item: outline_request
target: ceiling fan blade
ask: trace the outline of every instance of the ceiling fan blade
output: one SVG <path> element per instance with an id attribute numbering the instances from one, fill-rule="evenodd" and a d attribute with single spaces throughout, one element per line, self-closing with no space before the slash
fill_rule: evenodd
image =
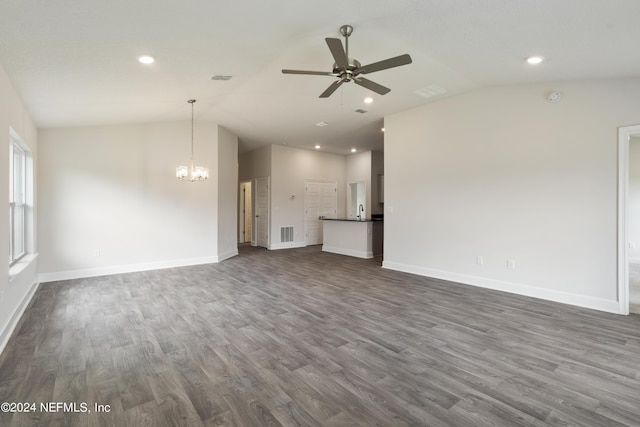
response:
<path id="1" fill-rule="evenodd" d="M 338 89 L 344 82 L 344 80 L 340 79 L 341 80 L 337 80 L 328 87 L 319 97 L 322 98 L 326 98 L 328 97 Z"/>
<path id="2" fill-rule="evenodd" d="M 362 77 L 355 78 L 353 81 L 357 84 L 375 92 L 381 95 L 384 95 L 389 92 L 392 90 L 388 88 L 372 81 Z"/>
<path id="3" fill-rule="evenodd" d="M 347 68 L 349 64 L 348 65 L 348 60 L 344 49 L 342 43 L 340 39 L 332 38 L 325 38 L 326 42 L 329 48 L 337 66 L 341 68 Z"/>
<path id="4" fill-rule="evenodd" d="M 412 60 L 409 54 L 405 54 L 395 57 L 391 58 L 377 62 L 360 67 L 360 73 L 365 74 L 373 72 L 387 69 L 400 66 L 405 65 L 412 63 Z"/>
<path id="5" fill-rule="evenodd" d="M 334 75 L 330 72 L 319 71 L 315 71 L 297 70 L 283 69 L 282 72 L 284 74 L 292 74 L 313 75 L 323 75 L 329 76 Z"/>

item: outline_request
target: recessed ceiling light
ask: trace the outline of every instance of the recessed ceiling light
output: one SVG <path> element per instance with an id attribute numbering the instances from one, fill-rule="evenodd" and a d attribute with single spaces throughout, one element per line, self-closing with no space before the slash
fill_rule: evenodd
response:
<path id="1" fill-rule="evenodd" d="M 534 65 L 539 64 L 544 61 L 544 57 L 540 56 L 531 56 L 526 58 L 527 63 Z"/>
<path id="2" fill-rule="evenodd" d="M 319 145 L 315 145 L 315 149 L 319 149 L 322 147 Z"/>
<path id="3" fill-rule="evenodd" d="M 373 98 L 369 97 L 368 97 L 364 99 L 364 103 L 369 104 L 371 104 L 373 102 Z"/>
<path id="4" fill-rule="evenodd" d="M 353 153 L 357 152 L 357 149 L 356 148 L 352 148 L 351 151 Z"/>
<path id="5" fill-rule="evenodd" d="M 149 55 L 144 55 L 139 57 L 138 56 L 138 61 L 143 64 L 149 65 L 155 62 L 155 58 L 153 56 Z"/>

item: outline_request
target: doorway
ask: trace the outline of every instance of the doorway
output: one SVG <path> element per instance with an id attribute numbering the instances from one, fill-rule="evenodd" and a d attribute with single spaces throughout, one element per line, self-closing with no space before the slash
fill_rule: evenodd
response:
<path id="1" fill-rule="evenodd" d="M 632 292 L 629 291 L 631 287 L 630 272 L 636 270 L 635 262 L 630 266 L 632 261 L 640 261 L 640 252 L 635 253 L 640 247 L 640 224 L 636 225 L 636 215 L 635 210 L 640 208 L 640 200 L 636 201 L 636 192 L 640 198 L 640 188 L 636 191 L 636 185 L 640 185 L 640 159 L 634 154 L 640 150 L 636 144 L 640 144 L 640 125 L 619 128 L 618 143 L 618 266 L 618 292 L 619 312 L 626 315 L 630 313 L 630 307 L 633 307 L 633 312 L 640 311 L 640 292 L 637 293 L 638 301 L 636 302 L 635 282 Z M 631 274 L 633 281 L 640 275 Z M 631 218 L 630 212 L 634 213 L 635 217 Z M 634 300 L 629 299 L 632 294 Z M 640 286 L 640 276 L 638 282 Z"/>
<path id="2" fill-rule="evenodd" d="M 364 219 L 368 214 L 367 203 L 367 199 L 366 181 L 360 181 L 358 182 L 350 182 L 347 189 L 348 197 L 348 217 L 352 219 Z"/>

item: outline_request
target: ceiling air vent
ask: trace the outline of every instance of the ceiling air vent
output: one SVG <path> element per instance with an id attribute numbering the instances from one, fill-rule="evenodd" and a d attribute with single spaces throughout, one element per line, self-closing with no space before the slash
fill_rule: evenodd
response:
<path id="1" fill-rule="evenodd" d="M 369 111 L 361 108 L 357 108 L 359 109 L 356 109 L 353 111 L 361 114 L 367 113 Z"/>
<path id="2" fill-rule="evenodd" d="M 217 74 L 210 77 L 211 80 L 225 80 L 223 81 L 230 80 L 232 77 L 232 75 Z"/>
<path id="3" fill-rule="evenodd" d="M 426 87 L 417 90 L 413 92 L 425 98 L 429 98 L 437 96 L 443 94 L 447 92 L 447 90 L 440 86 L 436 84 L 433 84 Z"/>

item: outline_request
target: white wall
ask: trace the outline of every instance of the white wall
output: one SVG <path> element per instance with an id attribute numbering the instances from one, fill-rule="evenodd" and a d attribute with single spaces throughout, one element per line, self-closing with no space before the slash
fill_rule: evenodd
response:
<path id="1" fill-rule="evenodd" d="M 236 232 L 238 225 L 237 207 L 238 203 L 238 137 L 222 127 L 218 127 L 218 187 L 217 191 L 218 197 L 218 219 L 217 223 L 218 229 L 218 242 L 217 255 L 219 261 L 238 254 Z"/>
<path id="2" fill-rule="evenodd" d="M 275 248 L 280 242 L 280 226 L 294 226 L 294 242 L 291 242 L 291 246 L 305 246 L 304 227 L 305 180 L 337 181 L 338 218 L 345 215 L 345 193 L 346 189 L 345 170 L 345 156 L 276 145 L 272 145 L 271 192 L 271 246 Z M 292 201 L 291 196 L 296 196 Z"/>
<path id="3" fill-rule="evenodd" d="M 188 122 L 173 122 L 129 125 L 51 129 L 41 130 L 39 177 L 41 215 L 39 221 L 40 273 L 43 281 L 217 261 L 218 254 L 218 128 L 217 124 L 198 122 L 195 128 L 195 164 L 211 168 L 208 182 L 180 182 L 174 177 L 177 163 L 188 164 L 190 156 L 190 126 Z M 233 188 L 235 209 L 235 183 Z"/>
<path id="4" fill-rule="evenodd" d="M 3 134 L 0 150 L 0 200 L 4 201 L 5 208 L 0 209 L 0 241 L 4 243 L 0 247 L 0 259 L 4 260 L 0 284 L 0 353 L 4 347 L 37 286 L 37 261 L 33 260 L 17 275 L 10 279 L 8 262 L 9 254 L 9 212 L 7 204 L 9 200 L 9 129 L 13 128 L 32 152 L 35 167 L 38 163 L 38 133 L 34 123 L 3 68 L 0 65 L 0 130 Z M 38 207 L 36 202 L 33 216 L 37 218 Z M 38 189 L 36 184 L 33 189 L 37 196 Z M 34 239 L 37 239 L 37 227 L 34 231 Z M 37 166 L 33 176 L 37 178 Z"/>
<path id="5" fill-rule="evenodd" d="M 570 82 L 489 88 L 439 101 L 385 118 L 385 253 L 384 267 L 437 277 L 614 312 L 618 312 L 616 272 L 617 164 L 617 127 L 640 123 L 640 79 L 610 81 Z M 557 105 L 546 102 L 545 94 L 557 89 L 565 95 Z M 508 259 L 515 260 L 515 270 L 506 269 Z M 476 264 L 477 256 L 483 256 L 484 265 Z"/>

